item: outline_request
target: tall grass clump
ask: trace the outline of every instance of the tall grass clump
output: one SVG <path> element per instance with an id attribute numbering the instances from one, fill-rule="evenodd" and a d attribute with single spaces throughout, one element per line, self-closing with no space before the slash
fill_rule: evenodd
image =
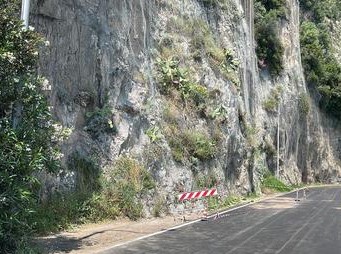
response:
<path id="1" fill-rule="evenodd" d="M 267 192 L 265 191 L 269 190 L 277 192 L 287 192 L 292 190 L 292 187 L 286 185 L 270 173 L 266 173 L 261 183 L 261 186 L 262 192 Z"/>

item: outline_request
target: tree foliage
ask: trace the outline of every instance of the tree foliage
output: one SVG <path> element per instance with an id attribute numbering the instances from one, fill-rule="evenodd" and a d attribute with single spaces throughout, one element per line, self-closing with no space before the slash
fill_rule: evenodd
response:
<path id="1" fill-rule="evenodd" d="M 330 37 L 330 29 L 325 21 L 329 19 L 333 20 L 340 17 L 341 9 L 341 4 L 339 1 L 331 0 L 313 1 L 301 0 L 300 3 L 303 9 L 304 18 L 300 28 L 300 38 L 303 65 L 307 82 L 312 89 L 317 89 L 321 95 L 320 105 L 328 113 L 341 120 L 341 66 L 340 64 L 333 54 Z"/>
<path id="2" fill-rule="evenodd" d="M 39 184 L 35 177 L 41 170 L 52 170 L 57 167 L 56 158 L 56 153 L 53 142 L 54 130 L 49 111 L 47 102 L 42 92 L 42 79 L 36 73 L 36 63 L 38 56 L 38 48 L 43 42 L 42 38 L 35 32 L 30 29 L 24 29 L 22 23 L 17 17 L 18 6 L 17 1 L 0 0 L 0 249 L 5 253 L 12 253 L 16 247 L 16 242 L 31 229 L 30 217 L 33 212 L 31 208 L 36 199 L 35 194 Z"/>
<path id="3" fill-rule="evenodd" d="M 306 12 L 306 17 L 319 23 L 323 22 L 325 18 L 337 20 L 341 17 L 341 2 L 338 0 L 321 0 L 317 1 L 313 0 L 300 0 L 300 5 L 302 9 Z"/>
<path id="4" fill-rule="evenodd" d="M 271 76 L 279 76 L 283 68 L 283 60 L 284 48 L 280 40 L 279 35 L 279 23 L 282 18 L 285 18 L 286 14 L 285 1 L 281 0 L 255 0 L 255 35 L 257 44 L 256 51 L 259 61 L 263 63 L 259 66 L 262 68 L 266 67 L 269 69 Z"/>

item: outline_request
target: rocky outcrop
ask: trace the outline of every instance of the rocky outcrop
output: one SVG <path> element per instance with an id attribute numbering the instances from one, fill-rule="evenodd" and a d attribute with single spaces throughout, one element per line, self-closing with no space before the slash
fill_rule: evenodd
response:
<path id="1" fill-rule="evenodd" d="M 276 172 L 277 134 L 279 130 L 279 176 L 287 182 L 296 183 L 303 181 L 327 180 L 339 174 L 339 126 L 324 116 L 308 95 L 301 64 L 299 38 L 299 7 L 296 0 L 287 0 L 287 18 L 282 20 L 280 32 L 285 49 L 284 62 L 285 69 L 280 77 L 272 79 L 266 70 L 259 72 L 255 51 L 253 1 L 239 0 L 213 1 L 192 0 L 188 1 L 172 0 L 141 0 L 91 1 L 35 0 L 33 4 L 31 23 L 50 40 L 50 46 L 42 51 L 39 70 L 52 84 L 51 101 L 55 117 L 65 126 L 73 129 L 73 133 L 63 147 L 65 165 L 77 174 L 81 174 L 72 161 L 75 154 L 87 159 L 95 158 L 102 167 L 112 164 L 119 155 L 126 154 L 139 159 L 153 174 L 158 183 L 158 193 L 167 197 L 167 202 L 170 207 L 178 191 L 198 189 L 198 177 L 214 175 L 221 191 L 245 193 L 258 190 L 261 177 L 266 170 Z M 210 96 L 205 105 L 204 116 L 175 95 L 170 97 L 161 93 L 157 58 L 176 57 L 182 66 L 189 69 L 191 79 L 207 89 Z M 213 139 L 216 150 L 213 158 L 202 160 L 195 157 L 185 159 L 181 162 L 175 159 L 170 137 L 168 115 L 172 116 L 179 132 L 198 131 Z M 264 110 L 264 103 L 276 89 L 280 90 L 279 110 Z M 223 117 L 218 119 L 206 115 L 218 108 L 223 109 Z M 230 55 L 226 63 L 216 61 L 222 51 Z M 148 129 L 157 137 L 157 142 L 147 135 Z M 302 105 L 311 105 L 309 112 Z M 200 33 L 204 34 L 206 39 L 199 38 Z M 198 50 L 192 49 L 195 44 Z"/>

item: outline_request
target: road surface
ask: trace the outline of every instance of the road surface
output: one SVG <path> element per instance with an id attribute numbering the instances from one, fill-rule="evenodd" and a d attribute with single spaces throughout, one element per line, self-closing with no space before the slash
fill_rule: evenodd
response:
<path id="1" fill-rule="evenodd" d="M 337 254 L 341 253 L 341 186 L 339 187 L 328 187 L 310 188 L 307 193 L 307 198 L 295 201 L 296 193 L 287 194 L 283 196 L 253 204 L 224 214 L 218 219 L 199 222 L 180 228 L 107 250 L 101 254 L 155 253 L 160 254 L 164 253 L 181 254 L 185 253 L 206 254 L 222 253 L 227 254 L 263 254 L 267 253 L 276 254 Z"/>

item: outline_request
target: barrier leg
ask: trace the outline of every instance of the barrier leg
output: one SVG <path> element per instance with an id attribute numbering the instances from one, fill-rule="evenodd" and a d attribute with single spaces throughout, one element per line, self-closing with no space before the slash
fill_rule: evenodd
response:
<path id="1" fill-rule="evenodd" d="M 219 212 L 217 212 L 214 218 L 215 221 L 217 219 L 220 218 L 220 216 Z"/>
<path id="2" fill-rule="evenodd" d="M 205 206 L 203 214 L 203 216 L 202 220 L 208 220 L 208 203 L 209 202 L 205 201 Z"/>

